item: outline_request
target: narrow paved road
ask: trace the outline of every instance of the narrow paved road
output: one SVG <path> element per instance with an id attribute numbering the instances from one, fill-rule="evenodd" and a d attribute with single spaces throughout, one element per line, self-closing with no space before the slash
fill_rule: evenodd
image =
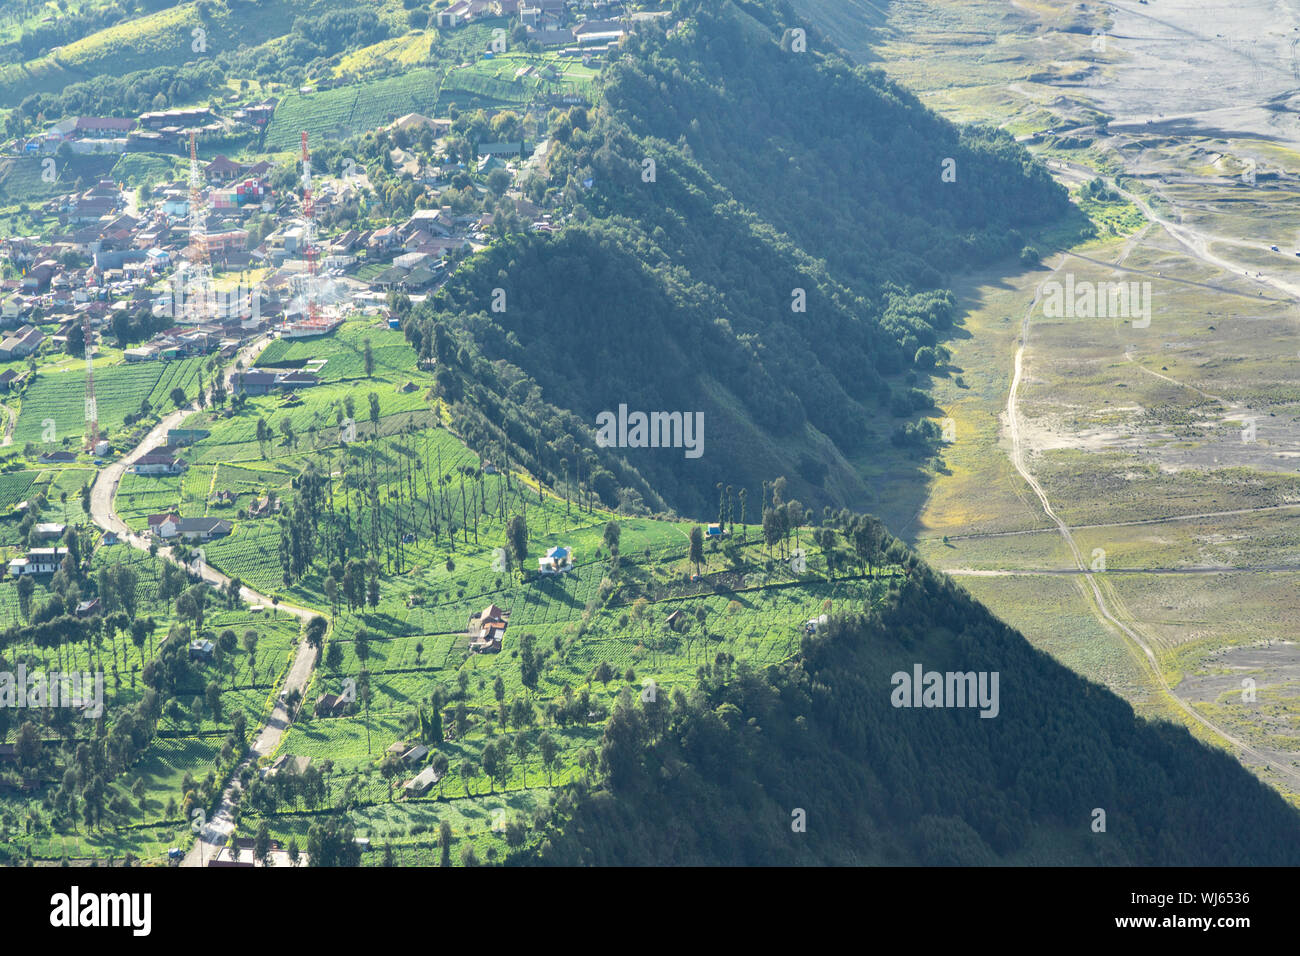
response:
<path id="1" fill-rule="evenodd" d="M 102 467 L 97 474 L 91 493 L 91 516 L 97 525 L 107 530 L 115 531 L 133 545 L 147 550 L 148 543 L 137 538 L 115 512 L 113 502 L 122 478 L 130 466 L 146 452 L 166 443 L 166 435 L 169 430 L 177 427 L 196 409 L 191 405 L 173 411 L 162 418 L 137 446 L 114 462 Z M 250 367 L 272 339 L 262 338 L 249 343 L 236 354 L 236 361 L 242 361 L 245 368 Z M 235 362 L 231 362 L 223 376 L 228 388 L 236 371 Z"/>
<path id="2" fill-rule="evenodd" d="M 316 652 L 306 641 L 304 636 L 300 641 L 292 664 L 268 720 L 260 729 L 248 755 L 236 769 L 222 794 L 216 812 L 202 825 L 195 843 L 183 861 L 183 866 L 201 866 L 223 846 L 234 827 L 233 810 L 240 793 L 238 778 L 241 770 L 274 751 L 292 720 L 285 698 L 294 690 L 304 694 L 315 663 Z M 147 451 L 165 443 L 167 430 L 178 426 L 195 408 L 187 407 L 164 416 L 136 447 L 115 462 L 102 468 L 97 475 L 91 494 L 91 518 L 98 527 L 118 533 L 124 542 L 135 548 L 148 551 L 150 541 L 143 535 L 134 534 L 114 509 L 114 499 L 120 482 L 128 467 Z M 243 585 L 239 594 L 244 601 L 273 608 L 273 613 L 284 611 L 304 621 L 316 615 L 316 611 L 280 603 L 277 611 L 270 596 Z M 249 343 L 236 355 L 247 369 L 271 340 L 265 338 Z M 216 586 L 225 587 L 231 579 L 203 563 L 198 569 L 199 576 Z M 223 374 L 228 386 L 236 370 L 233 361 Z M 166 560 L 173 560 L 166 551 L 159 552 Z"/>
<path id="3" fill-rule="evenodd" d="M 1191 521 L 1230 516 L 1239 516 L 1300 508 L 1300 502 L 1275 505 L 1267 505 L 1250 508 L 1235 509 L 1109 522 L 1074 525 L 1071 530 L 1083 530 L 1142 526 L 1172 522 Z M 961 540 L 1018 536 L 1043 534 L 1055 530 L 1048 527 L 1006 531 L 975 532 L 964 534 L 951 534 L 946 536 L 950 541 Z M 941 536 L 935 535 L 924 538 L 930 541 L 940 540 Z"/>
<path id="4" fill-rule="evenodd" d="M 1144 567 L 1122 568 L 1108 568 L 1104 573 L 1115 575 L 1154 575 L 1159 576 L 1182 575 L 1218 575 L 1244 573 L 1258 574 L 1263 573 L 1280 573 L 1291 574 L 1300 573 L 1300 565 L 1226 566 L 1191 566 L 1179 568 L 1148 568 Z M 1078 568 L 1006 568 L 986 569 L 964 568 L 944 568 L 942 573 L 953 576 L 986 577 L 1038 576 L 1066 575 L 1071 576 L 1079 573 Z"/>

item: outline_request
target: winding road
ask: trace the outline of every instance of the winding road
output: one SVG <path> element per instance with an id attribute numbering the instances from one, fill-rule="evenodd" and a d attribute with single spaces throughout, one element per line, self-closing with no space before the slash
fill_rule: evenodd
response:
<path id="1" fill-rule="evenodd" d="M 182 862 L 182 866 L 201 866 L 218 852 L 234 829 L 233 812 L 241 791 L 238 778 L 245 766 L 255 765 L 259 758 L 273 753 L 293 718 L 286 701 L 293 690 L 304 694 L 316 661 L 316 651 L 307 642 L 304 636 L 300 641 L 292 664 L 270 715 L 258 732 L 249 753 L 233 773 L 211 818 L 198 820 L 197 840 Z M 121 480 L 129 467 L 146 452 L 166 443 L 167 431 L 180 425 L 196 408 L 189 406 L 172 411 L 161 419 L 135 448 L 99 471 L 91 492 L 91 518 L 99 528 L 117 533 L 125 544 L 147 552 L 150 542 L 146 536 L 134 534 L 114 508 L 114 500 Z M 273 607 L 273 614 L 281 610 L 304 621 L 316 615 L 316 611 L 272 601 L 271 597 L 243 585 L 239 594 L 245 602 Z M 271 339 L 264 337 L 251 342 L 240 350 L 236 357 L 246 367 L 250 367 Z M 202 579 L 218 587 L 228 586 L 230 578 L 202 563 L 196 571 Z M 223 374 L 226 384 L 230 385 L 236 366 L 233 361 Z M 174 560 L 166 551 L 159 552 L 166 560 Z"/>

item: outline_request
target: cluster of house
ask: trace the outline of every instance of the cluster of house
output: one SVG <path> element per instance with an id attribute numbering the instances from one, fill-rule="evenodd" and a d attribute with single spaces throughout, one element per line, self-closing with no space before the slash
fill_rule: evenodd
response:
<path id="1" fill-rule="evenodd" d="M 7 361 L 20 358 L 24 358 L 35 353 L 46 336 L 39 328 L 26 323 L 16 330 L 0 339 L 0 361 Z"/>
<path id="2" fill-rule="evenodd" d="M 437 25 L 443 29 L 454 28 L 487 18 L 504 17 L 515 18 L 526 28 L 528 37 L 545 47 L 584 48 L 606 48 L 618 44 L 628 34 L 628 25 L 635 15 L 628 14 L 620 0 L 455 0 L 437 13 Z"/>
<path id="3" fill-rule="evenodd" d="M 7 565 L 8 573 L 14 576 L 52 574 L 59 570 L 69 552 L 67 547 L 41 545 L 29 547 L 23 555 L 11 559 Z M 56 542 L 64 537 L 67 525 L 51 522 L 33 524 L 28 537 L 29 542 Z M 97 612 L 99 605 L 98 599 L 91 602 L 83 602 L 75 612 L 82 617 Z M 21 508 L 16 507 L 14 513 L 21 513 L 27 509 L 24 501 Z"/>
<path id="4" fill-rule="evenodd" d="M 498 653 L 502 650 L 504 637 L 511 613 L 494 604 L 489 604 L 486 608 L 470 617 L 468 625 L 469 650 L 474 653 Z M 573 569 L 572 553 L 568 548 L 558 546 L 550 549 L 539 561 L 539 572 L 545 574 L 562 574 Z"/>
<path id="5" fill-rule="evenodd" d="M 244 220 L 256 210 L 275 212 L 269 181 L 273 167 L 267 162 L 243 164 L 221 154 L 203 167 L 205 202 L 204 244 L 211 263 L 227 269 L 266 268 L 272 270 L 252 289 L 188 302 L 183 284 L 158 292 L 157 280 L 164 275 L 179 278 L 190 251 L 190 192 L 187 182 L 161 183 L 137 208 L 121 185 L 108 179 L 48 201 L 43 211 L 58 218 L 60 231 L 41 237 L 0 237 L 0 250 L 21 277 L 0 281 L 0 327 L 60 325 L 49 338 L 56 347 L 66 344 L 73 327 L 89 320 L 92 331 L 109 327 L 118 313 L 133 314 L 143 309 L 169 317 L 179 326 L 200 326 L 198 335 L 178 327 L 156 335 L 151 341 L 126 351 L 127 362 L 188 356 L 219 348 L 234 351 L 247 337 L 275 327 L 290 335 L 326 333 L 338 326 L 307 322 L 301 297 L 309 272 L 305 243 L 308 231 L 303 220 L 286 216 L 272 231 L 253 243 Z M 351 288 L 351 305 L 370 306 L 394 290 L 420 295 L 446 278 L 448 257 L 471 251 L 487 238 L 493 215 L 456 213 L 448 206 L 415 211 L 405 222 L 373 229 L 350 229 L 329 241 L 317 240 L 317 267 L 327 280 L 344 276 L 364 254 L 367 260 L 392 263 L 387 270 Z M 544 164 L 547 146 L 514 141 L 477 143 L 480 171 L 516 159 L 524 169 Z M 318 216 L 359 196 L 363 180 L 357 176 L 323 181 L 313 195 Z M 144 114 L 138 124 L 145 133 L 165 132 L 211 116 L 202 110 Z M 447 185 L 465 165 L 437 166 L 406 154 L 418 183 L 436 189 Z M 100 137 L 132 121 L 101 122 L 84 117 L 60 127 L 56 135 Z M 450 122 L 411 113 L 391 124 L 408 130 L 426 126 L 440 136 L 450 132 Z M 543 230 L 551 228 L 545 210 L 521 196 L 511 198 L 518 215 Z M 329 287 L 326 295 L 342 303 L 349 290 Z M 254 104 L 249 113 L 269 117 L 267 104 Z M 32 347 L 26 340 L 13 343 L 21 350 Z M 23 332 L 33 340 L 46 332 Z"/>
<path id="6" fill-rule="evenodd" d="M 208 135 L 232 135 L 248 129 L 262 129 L 269 121 L 277 103 L 274 98 L 238 106 L 224 116 L 207 107 L 199 107 L 145 112 L 136 117 L 103 117 L 85 116 L 69 117 L 54 123 L 41 134 L 23 141 L 18 148 L 26 154 L 53 153 L 65 148 L 80 154 L 96 154 L 174 150 L 183 146 L 191 132 Z"/>
<path id="7" fill-rule="evenodd" d="M 409 292 L 421 291 L 444 277 L 447 256 L 469 251 L 474 247 L 467 236 L 486 227 L 481 214 L 456 216 L 448 206 L 442 208 L 416 210 L 406 222 L 364 232 L 351 231 L 337 238 L 331 245 L 331 253 L 347 257 L 363 247 L 369 256 L 380 260 L 393 256 L 390 268 L 370 279 L 369 288 L 373 291 L 386 292 L 392 289 Z"/>
<path id="8" fill-rule="evenodd" d="M 92 310 L 93 328 L 101 327 L 115 308 L 133 311 L 145 306 L 170 308 L 178 321 L 186 321 L 187 312 L 165 294 L 159 299 L 146 288 L 180 262 L 189 248 L 189 185 L 184 181 L 155 186 L 148 207 L 127 211 L 128 195 L 119 184 L 106 178 L 83 190 L 46 201 L 42 211 L 57 217 L 62 231 L 48 237 L 17 237 L 0 239 L 0 248 L 22 277 L 0 283 L 0 322 L 12 325 L 39 306 L 46 322 L 58 320 L 61 309 L 80 321 L 84 309 Z M 271 163 L 242 164 L 218 155 L 203 171 L 207 186 L 204 246 L 211 261 L 235 269 L 262 264 L 267 256 L 249 248 L 249 234 L 242 220 L 254 211 L 274 211 L 269 180 Z M 220 299 L 207 317 L 228 325 L 240 325 L 249 310 L 238 308 L 239 315 L 224 315 Z M 89 267 L 66 266 L 69 256 L 91 260 Z M 274 302 L 252 313 L 274 319 Z"/>
<path id="9" fill-rule="evenodd" d="M 254 837 L 233 837 L 207 857 L 204 865 L 209 868 L 254 868 L 270 866 L 280 869 L 287 869 L 295 865 L 306 866 L 310 858 L 309 854 L 300 851 L 294 859 L 278 840 L 269 840 L 269 850 L 266 862 L 256 856 L 257 842 Z M 168 855 L 170 860 L 182 860 L 186 854 L 179 848 L 170 848 Z M 356 837 L 355 841 L 358 846 L 368 847 L 368 838 Z"/>
<path id="10" fill-rule="evenodd" d="M 23 555 L 11 559 L 7 565 L 8 573 L 14 576 L 53 574 L 59 570 L 69 552 L 67 547 L 41 545 L 29 547 Z M 33 525 L 29 533 L 29 542 L 42 541 L 57 541 L 63 538 L 67 528 L 63 523 L 44 522 Z M 99 600 L 95 599 L 80 603 L 75 612 L 79 616 L 85 616 L 99 612 Z M 15 511 L 19 513 L 26 510 L 24 501 Z"/>
<path id="11" fill-rule="evenodd" d="M 158 201 L 135 213 L 124 211 L 125 194 L 117 183 L 105 179 L 80 192 L 50 200 L 45 211 L 58 216 L 62 231 L 46 237 L 0 237 L 0 251 L 20 276 L 0 281 L 0 328 L 58 324 L 51 340 L 56 347 L 66 344 L 71 328 L 89 322 L 93 331 L 110 326 L 117 314 L 151 310 L 154 314 L 173 316 L 178 324 L 211 323 L 204 331 L 213 340 L 189 341 L 174 331 L 127 357 L 132 361 L 165 356 L 175 346 L 182 355 L 210 349 L 222 340 L 239 339 L 274 322 L 282 309 L 270 283 L 254 305 L 246 292 L 241 296 L 212 296 L 200 311 L 150 289 L 159 277 L 168 274 L 183 258 L 189 246 L 188 193 L 182 184 L 156 189 Z M 206 223 L 206 247 L 212 261 L 234 268 L 253 265 L 255 257 L 248 247 L 248 234 L 239 221 L 245 210 L 236 204 L 227 209 L 214 209 Z M 28 339 L 13 344 L 24 350 L 41 340 L 24 329 Z"/>
<path id="12" fill-rule="evenodd" d="M 58 349 L 86 322 L 92 331 L 114 327 L 113 319 L 147 309 L 176 323 L 145 343 L 126 350 L 125 361 L 139 362 L 209 353 L 233 354 L 246 338 L 275 328 L 288 337 L 332 332 L 341 321 L 331 308 L 329 321 L 307 313 L 302 294 L 310 281 L 306 237 L 311 233 L 303 220 L 287 216 L 260 239 L 244 226 L 253 211 L 275 212 L 269 162 L 242 163 L 220 154 L 203 166 L 205 220 L 203 242 L 212 265 L 228 269 L 270 269 L 255 289 L 188 302 L 180 279 L 190 252 L 190 189 L 184 180 L 158 185 L 137 205 L 119 183 L 106 179 L 48 201 L 42 211 L 58 219 L 53 235 L 0 238 L 0 250 L 20 277 L 0 280 L 0 328 L 18 330 L 0 341 L 0 359 L 27 355 L 47 341 Z M 405 222 L 369 230 L 351 229 L 331 240 L 317 240 L 317 273 L 326 279 L 317 289 L 328 303 L 365 307 L 380 303 L 393 290 L 419 297 L 446 279 L 448 261 L 486 241 L 494 216 L 479 213 L 460 215 L 448 207 L 417 210 Z M 224 118 L 207 108 L 147 112 L 134 119 L 85 117 L 67 119 L 21 147 L 32 153 L 84 142 L 83 151 L 115 148 L 118 140 L 140 141 L 153 150 L 193 130 L 229 132 L 233 122 L 263 127 L 277 104 L 271 100 L 245 105 Z M 625 14 L 621 4 L 602 0 L 462 0 L 438 12 L 446 28 L 489 15 L 516 17 L 531 31 L 562 42 L 616 41 L 634 26 L 640 14 Z M 545 166 L 548 145 L 512 141 L 477 143 L 479 172 L 510 162 L 517 174 Z M 323 180 L 313 194 L 318 216 L 361 195 L 362 176 Z M 461 163 L 438 166 L 407 153 L 394 160 L 412 164 L 415 180 L 433 189 L 443 188 L 467 167 Z M 268 382 L 258 372 L 245 383 L 249 395 L 313 384 L 307 372 Z M 540 232 L 554 229 L 545 209 L 518 195 L 510 197 L 517 214 Z M 411 113 L 397 119 L 389 128 L 429 128 L 439 137 L 450 132 L 450 122 Z M 367 261 L 390 263 L 388 268 L 362 282 L 332 284 L 356 266 L 363 253 Z M 176 288 L 158 292 L 159 277 L 177 278 Z M 555 71 L 556 67 L 527 65 L 521 70 Z"/>
<path id="13" fill-rule="evenodd" d="M 109 318 L 111 295 L 123 296 L 151 281 L 157 271 L 148 263 L 146 251 L 137 251 L 141 266 L 134 285 L 122 267 L 139 221 L 118 212 L 122 196 L 116 184 L 105 180 L 77 194 L 50 201 L 48 212 L 57 213 L 67 232 L 44 242 L 40 237 L 0 237 L 0 249 L 19 276 L 0 281 L 0 325 L 12 329 L 35 315 L 39 306 L 41 323 L 65 323 L 60 335 L 73 323 L 82 323 L 88 314 L 96 326 Z M 94 257 L 91 266 L 81 267 L 64 264 L 73 257 Z"/>
<path id="14" fill-rule="evenodd" d="M 235 336 L 227 327 L 213 323 L 204 323 L 193 327 L 175 326 L 157 333 L 143 345 L 125 349 L 123 355 L 125 362 L 140 362 L 158 360 L 172 360 L 218 352 L 223 358 L 229 358 L 237 352 L 243 339 Z"/>
<path id="15" fill-rule="evenodd" d="M 397 756 L 402 763 L 408 766 L 416 766 L 430 755 L 430 748 L 422 744 L 410 745 L 406 742 L 399 741 L 387 747 L 387 753 Z M 409 796 L 421 796 L 442 778 L 434 766 L 430 765 L 424 768 L 416 775 L 403 783 L 403 792 Z"/>
<path id="16" fill-rule="evenodd" d="M 203 167 L 202 174 L 208 188 L 206 199 L 210 212 L 215 215 L 236 212 L 269 211 L 273 208 L 272 192 L 268 178 L 274 167 L 269 162 L 239 163 L 221 154 Z M 188 217 L 190 196 L 188 183 L 175 183 L 156 188 L 155 193 L 161 197 L 161 211 L 170 216 Z M 222 252 L 222 234 L 215 235 L 209 230 L 208 241 L 209 251 L 215 254 Z"/>

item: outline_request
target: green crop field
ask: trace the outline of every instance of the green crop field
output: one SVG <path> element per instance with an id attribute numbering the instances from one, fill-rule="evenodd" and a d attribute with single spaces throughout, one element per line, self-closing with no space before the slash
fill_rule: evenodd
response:
<path id="1" fill-rule="evenodd" d="M 285 0 L 258 0 L 257 4 L 233 2 L 181 3 L 115 24 L 74 40 L 54 52 L 25 64 L 8 64 L 0 70 L 0 102 L 11 103 L 36 90 L 54 90 L 97 73 L 121 74 L 163 66 L 178 66 L 224 50 L 231 51 L 247 45 L 256 45 L 290 28 L 294 16 L 303 13 L 302 5 Z M 278 26 L 268 34 L 266 25 Z"/>
<path id="2" fill-rule="evenodd" d="M 258 367 L 300 367 L 309 361 L 324 359 L 326 364 L 318 371 L 324 381 L 364 379 L 364 343 L 369 339 L 376 373 L 387 380 L 400 379 L 407 380 L 403 375 L 414 368 L 417 356 L 414 349 L 408 345 L 402 332 L 388 328 L 386 324 L 370 322 L 349 322 L 332 336 L 322 340 L 277 339 L 265 348 L 257 360 Z"/>
<path id="3" fill-rule="evenodd" d="M 302 129 L 308 131 L 310 138 L 344 138 L 385 124 L 407 113 L 413 112 L 430 113 L 435 107 L 444 71 L 440 69 L 419 69 L 397 76 L 365 81 L 336 89 L 322 90 L 307 94 L 291 93 L 279 104 L 265 133 L 263 148 L 271 152 L 292 149 L 298 145 Z"/>
<path id="4" fill-rule="evenodd" d="M 587 92 L 596 72 L 577 60 L 550 55 L 507 53 L 490 58 L 478 58 L 471 65 L 450 70 L 443 82 L 437 106 L 438 115 L 444 115 L 452 105 L 465 109 L 494 106 L 524 105 L 544 95 Z"/>
<path id="5" fill-rule="evenodd" d="M 25 156 L 0 159 L 0 206 L 10 206 L 25 203 L 39 202 L 72 189 L 77 182 L 89 185 L 110 172 L 116 157 L 109 155 L 74 155 L 69 157 L 53 156 Z"/>
<path id="6" fill-rule="evenodd" d="M 121 156 L 114 165 L 111 172 L 112 178 L 130 188 L 135 188 L 143 185 L 152 186 L 161 182 L 172 182 L 182 177 L 186 168 L 184 163 L 179 157 L 163 154 L 139 153 L 129 153 Z"/>
<path id="7" fill-rule="evenodd" d="M 147 399 L 155 410 L 170 405 L 169 392 L 178 386 L 193 396 L 200 368 L 206 360 L 201 357 L 172 362 L 154 362 L 113 366 L 95 371 L 95 389 L 100 430 L 109 434 L 121 426 L 126 415 L 139 411 L 141 401 Z M 46 423 L 52 420 L 55 431 L 54 442 L 82 435 L 85 430 L 85 370 L 74 366 L 68 370 L 38 375 L 37 379 L 25 392 L 14 435 L 15 443 L 45 442 Z"/>
<path id="8" fill-rule="evenodd" d="M 30 471 L 20 471 L 0 475 L 0 511 L 7 510 L 17 503 L 26 499 L 28 490 L 36 477 L 37 473 Z"/>
<path id="9" fill-rule="evenodd" d="M 371 79 L 333 89 L 288 94 L 276 110 L 264 136 L 263 148 L 271 152 L 295 149 L 303 129 L 312 137 L 345 138 L 389 123 L 410 112 L 444 116 L 452 105 L 465 109 L 522 106 L 545 94 L 586 91 L 597 72 L 576 62 L 561 59 L 552 54 L 506 53 L 492 59 L 477 58 L 467 67 L 444 65 L 409 70 L 401 75 Z M 517 71 L 531 66 L 531 74 L 516 77 Z"/>
<path id="10" fill-rule="evenodd" d="M 263 721 L 299 640 L 299 621 L 283 615 L 256 615 L 245 609 L 233 610 L 210 607 L 203 626 L 214 637 L 229 630 L 238 636 L 233 650 L 207 665 L 197 665 L 174 691 L 180 706 L 166 708 L 148 742 L 123 777 L 108 781 L 108 797 L 130 798 L 117 825 L 81 832 L 42 825 L 19 834 L 12 827 L 24 800 L 10 793 L 0 795 L 0 840 L 28 848 L 35 859 L 119 857 L 127 852 L 146 857 L 162 856 L 167 847 L 184 841 L 187 830 L 181 808 L 186 779 L 201 780 L 218 770 L 225 738 L 239 713 L 250 727 Z M 161 559 L 121 545 L 95 551 L 92 576 L 109 569 L 130 568 L 136 573 L 136 618 L 155 622 L 139 645 L 122 633 L 106 627 L 95 644 L 69 643 L 50 648 L 22 642 L 6 648 L 6 655 L 25 662 L 31 672 L 101 672 L 104 710 L 111 724 L 138 704 L 146 688 L 141 675 L 160 650 L 175 612 L 171 602 L 160 597 Z M 19 622 L 13 587 L 0 589 L 0 627 Z M 220 699 L 217 707 L 192 705 L 190 700 L 210 695 L 214 686 Z M 75 736 L 93 733 L 93 723 L 75 721 L 69 731 Z M 45 589 L 38 584 L 33 602 L 45 601 Z"/>

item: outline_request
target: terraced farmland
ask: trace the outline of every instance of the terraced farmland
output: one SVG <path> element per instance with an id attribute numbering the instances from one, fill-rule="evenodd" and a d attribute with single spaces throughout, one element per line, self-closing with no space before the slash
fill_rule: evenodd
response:
<path id="1" fill-rule="evenodd" d="M 0 206 L 37 202 L 68 191 L 76 181 L 90 182 L 108 174 L 113 167 L 116 156 L 76 155 L 66 158 L 30 156 L 11 157 L 0 159 Z M 56 179 L 46 180 L 46 168 L 53 171 Z M 43 165 L 43 159 L 54 159 L 53 165 L 48 167 Z"/>
<path id="2" fill-rule="evenodd" d="M 192 398 L 204 358 L 192 358 L 180 361 L 126 364 L 95 370 L 95 385 L 99 423 L 102 431 L 110 433 L 121 426 L 126 415 L 137 412 L 143 399 L 147 399 L 155 410 L 170 404 L 169 392 L 179 386 Z M 14 434 L 15 443 L 42 442 L 45 421 L 53 419 L 56 442 L 82 435 L 85 430 L 85 368 L 68 370 L 40 375 L 24 395 Z"/>
<path id="3" fill-rule="evenodd" d="M 277 339 L 264 349 L 257 361 L 258 367 L 298 367 L 313 359 L 325 359 L 327 363 L 318 371 L 324 381 L 334 381 L 364 378 L 364 342 L 370 340 L 376 374 L 390 380 L 408 375 L 414 367 L 418 356 L 401 331 L 359 322 L 349 323 L 329 338 L 316 340 Z"/>
<path id="4" fill-rule="evenodd" d="M 388 124 L 408 112 L 445 116 L 452 105 L 465 109 L 523 106 L 543 94 L 586 91 L 597 73 L 575 61 L 560 59 L 553 54 L 506 53 L 491 59 L 479 58 L 466 67 L 443 65 L 411 70 L 401 75 L 367 80 L 344 87 L 305 94 L 290 93 L 277 108 L 265 134 L 263 147 L 268 151 L 292 150 L 298 143 L 302 129 L 312 137 L 343 138 Z M 529 68 L 527 75 L 516 75 Z"/>
<path id="5" fill-rule="evenodd" d="M 117 75 L 164 66 L 179 66 L 223 50 L 230 51 L 264 42 L 290 29 L 294 16 L 307 12 L 302 3 L 285 0 L 259 0 L 255 3 L 233 1 L 216 3 L 181 3 L 101 29 L 61 46 L 57 51 L 23 64 L 9 64 L 0 70 L 0 103 L 11 106 L 34 91 L 54 91 L 98 73 Z"/>
<path id="6" fill-rule="evenodd" d="M 367 81 L 349 86 L 307 94 L 295 93 L 288 95 L 277 108 L 266 131 L 263 148 L 272 152 L 292 149 L 299 143 L 301 131 L 307 130 L 311 138 L 344 138 L 388 123 L 400 116 L 411 112 L 430 113 L 434 109 L 444 73 L 443 69 L 418 69 L 402 75 Z"/>
<path id="7" fill-rule="evenodd" d="M 444 80 L 437 105 L 438 115 L 445 115 L 452 105 L 462 109 L 496 106 L 523 105 L 545 94 L 586 93 L 596 72 L 577 61 L 550 55 L 507 53 L 488 59 L 482 58 L 467 66 L 453 69 Z"/>
<path id="8" fill-rule="evenodd" d="M 0 475 L 0 512 L 6 511 L 16 504 L 26 499 L 27 493 L 38 473 L 33 471 L 20 471 Z"/>
<path id="9" fill-rule="evenodd" d="M 122 479 L 117 492 L 116 507 L 123 520 L 134 530 L 141 530 L 147 526 L 147 515 L 169 512 L 178 507 L 181 500 L 181 476 L 158 475 L 154 476 L 142 476 L 127 472 Z"/>

